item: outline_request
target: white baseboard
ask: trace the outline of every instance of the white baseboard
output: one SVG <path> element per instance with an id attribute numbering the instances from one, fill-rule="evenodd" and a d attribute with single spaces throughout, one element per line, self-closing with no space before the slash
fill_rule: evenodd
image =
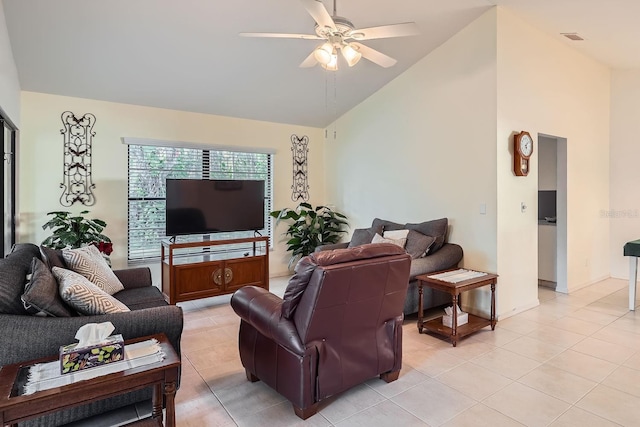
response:
<path id="1" fill-rule="evenodd" d="M 610 275 L 606 275 L 596 279 L 584 283 L 570 289 L 568 293 L 571 294 L 572 292 L 580 290 L 584 288 L 592 285 L 601 281 L 611 278 L 611 276 Z"/>
<path id="2" fill-rule="evenodd" d="M 523 305 L 514 308 L 510 311 L 496 314 L 496 319 L 504 319 L 523 312 L 540 305 L 539 299 L 536 298 L 535 300 Z M 463 304 L 461 308 L 465 312 L 478 316 L 488 318 L 490 315 L 490 308 L 486 312 L 483 310 L 479 310 L 475 307 L 473 307 Z M 495 308 L 498 309 L 498 307 Z"/>
<path id="3" fill-rule="evenodd" d="M 519 314 L 528 310 L 536 307 L 540 305 L 539 299 L 535 299 L 535 300 L 528 303 L 524 305 L 519 306 L 507 312 L 503 313 L 499 313 L 497 316 L 497 320 L 503 320 L 512 316 Z"/>

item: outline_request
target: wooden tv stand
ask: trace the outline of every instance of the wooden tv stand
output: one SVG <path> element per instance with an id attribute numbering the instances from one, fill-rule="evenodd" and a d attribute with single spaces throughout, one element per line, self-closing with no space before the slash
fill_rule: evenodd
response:
<path id="1" fill-rule="evenodd" d="M 166 240 L 162 241 L 161 255 L 162 269 L 162 290 L 170 304 L 197 299 L 229 294 L 244 286 L 251 285 L 262 287 L 268 290 L 269 286 L 269 237 L 254 237 L 239 239 L 177 243 Z"/>

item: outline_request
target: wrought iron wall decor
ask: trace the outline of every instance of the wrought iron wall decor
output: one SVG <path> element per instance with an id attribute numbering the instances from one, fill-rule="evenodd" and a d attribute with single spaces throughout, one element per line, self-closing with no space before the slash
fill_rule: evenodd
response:
<path id="1" fill-rule="evenodd" d="M 95 135 L 93 129 L 96 119 L 93 114 L 87 113 L 80 117 L 76 117 L 71 111 L 64 111 L 61 116 L 64 128 L 60 130 L 64 140 L 63 165 L 63 181 L 59 186 L 64 189 L 59 202 L 64 206 L 70 206 L 77 202 L 87 206 L 94 205 L 96 200 L 93 191 L 95 185 L 92 181 L 92 140 Z"/>
<path id="2" fill-rule="evenodd" d="M 292 201 L 307 201 L 309 198 L 308 171 L 307 164 L 307 158 L 309 138 L 307 136 L 299 137 L 295 135 L 291 135 L 292 148 L 291 148 L 293 159 L 293 184 L 291 188 L 293 189 L 292 196 Z"/>

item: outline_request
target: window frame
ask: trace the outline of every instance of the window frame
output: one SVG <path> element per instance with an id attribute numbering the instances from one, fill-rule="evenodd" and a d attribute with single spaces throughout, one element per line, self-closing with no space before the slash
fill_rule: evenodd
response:
<path id="1" fill-rule="evenodd" d="M 197 154 L 200 158 L 200 175 L 194 179 L 234 179 L 233 177 L 221 176 L 230 174 L 241 175 L 243 179 L 258 179 L 265 180 L 265 224 L 264 231 L 269 237 L 271 250 L 273 239 L 273 227 L 270 215 L 273 205 L 273 158 L 274 150 L 259 150 L 240 147 L 220 146 L 206 146 L 182 143 L 168 144 L 164 141 L 146 140 L 135 138 L 122 138 L 127 147 L 128 168 L 127 173 L 127 259 L 128 265 L 143 264 L 160 260 L 161 249 L 161 241 L 170 237 L 164 235 L 164 229 L 157 239 L 157 250 L 147 243 L 145 239 L 141 239 L 141 243 L 132 242 L 132 234 L 141 230 L 150 230 L 156 234 L 161 227 L 152 227 L 132 229 L 132 202 L 157 201 L 163 201 L 167 199 L 163 183 L 162 197 L 141 195 L 132 196 L 132 178 L 132 147 L 139 149 L 166 150 L 197 150 Z M 191 241 L 229 239 L 253 236 L 253 231 L 241 231 L 239 232 L 203 234 L 179 236 L 180 240 Z M 266 172 L 252 172 L 240 168 L 236 169 L 236 163 L 240 164 L 247 161 L 246 155 L 253 156 L 266 156 L 256 161 L 266 161 Z M 231 170 L 219 170 L 210 160 L 215 157 L 217 152 L 219 157 L 232 157 Z M 158 171 L 161 175 L 168 169 L 156 168 L 142 168 L 137 165 L 135 169 L 140 176 L 146 171 Z M 157 223 L 165 226 L 164 212 L 166 207 L 163 202 L 161 221 L 156 218 Z M 192 178 L 197 169 L 189 169 L 180 171 Z M 171 172 L 164 174 L 164 179 L 170 176 Z"/>

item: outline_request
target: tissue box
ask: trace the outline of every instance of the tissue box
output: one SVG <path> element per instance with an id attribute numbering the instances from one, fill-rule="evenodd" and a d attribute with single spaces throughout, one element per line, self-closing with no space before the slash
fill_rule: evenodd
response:
<path id="1" fill-rule="evenodd" d="M 77 347 L 78 343 L 68 345 L 60 347 L 59 358 L 60 362 L 61 374 L 65 374 L 106 364 L 112 362 L 124 359 L 124 342 L 121 334 L 108 336 L 106 340 L 96 345 L 83 347 Z"/>
<path id="2" fill-rule="evenodd" d="M 457 326 L 460 326 L 465 324 L 468 323 L 468 313 L 458 311 L 457 320 Z M 445 314 L 442 318 L 442 322 L 444 326 L 446 326 L 450 328 L 452 327 L 452 315 L 449 315 Z"/>

